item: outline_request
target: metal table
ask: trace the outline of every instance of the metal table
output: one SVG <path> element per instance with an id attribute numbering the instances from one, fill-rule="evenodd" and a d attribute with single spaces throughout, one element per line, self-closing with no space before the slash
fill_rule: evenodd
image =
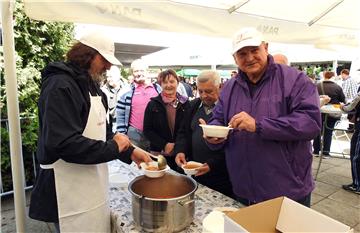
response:
<path id="1" fill-rule="evenodd" d="M 325 114 L 324 115 L 324 122 L 322 126 L 322 131 L 320 141 L 320 147 L 319 162 L 315 177 L 315 181 L 316 180 L 319 172 L 323 157 L 323 150 L 324 138 L 325 128 L 333 130 L 335 129 L 327 126 L 327 123 L 328 115 L 334 113 L 343 113 L 343 111 L 339 108 L 334 107 L 332 104 L 327 104 L 329 105 L 325 105 L 320 108 L 321 113 Z"/>

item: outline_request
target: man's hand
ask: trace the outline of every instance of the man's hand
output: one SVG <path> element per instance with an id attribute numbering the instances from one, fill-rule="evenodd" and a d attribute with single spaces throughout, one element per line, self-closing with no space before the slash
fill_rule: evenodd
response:
<path id="1" fill-rule="evenodd" d="M 139 166 L 141 162 L 143 162 L 148 163 L 153 161 L 149 155 L 145 151 L 137 149 L 136 147 L 131 155 L 131 160 L 132 160 Z"/>
<path id="2" fill-rule="evenodd" d="M 178 166 L 181 167 L 181 166 L 186 164 L 187 162 L 185 158 L 186 157 L 184 153 L 178 153 L 175 158 L 175 161 Z"/>
<path id="3" fill-rule="evenodd" d="M 176 143 L 167 143 L 165 146 L 164 151 L 165 155 L 170 155 L 173 151 L 175 144 Z"/>
<path id="4" fill-rule="evenodd" d="M 326 104 L 330 102 L 331 100 L 331 98 L 327 95 L 321 95 L 319 96 L 320 98 L 320 107 L 321 107 Z"/>
<path id="5" fill-rule="evenodd" d="M 197 173 L 196 172 L 195 176 L 200 176 L 205 174 L 209 172 L 210 170 L 210 168 L 207 163 L 204 163 L 202 166 L 196 169 Z"/>
<path id="6" fill-rule="evenodd" d="M 113 138 L 117 144 L 118 146 L 119 152 L 121 152 L 127 150 L 131 144 L 129 139 L 128 136 L 125 135 L 121 133 L 116 133 Z"/>
<path id="7" fill-rule="evenodd" d="M 203 134 L 203 138 L 208 142 L 212 144 L 219 144 L 224 142 L 227 138 L 220 138 L 212 137 L 208 137 Z M 200 125 L 201 124 L 206 125 L 206 121 L 201 118 L 199 120 Z"/>
<path id="8" fill-rule="evenodd" d="M 256 122 L 254 118 L 252 117 L 247 113 L 243 111 L 237 114 L 232 117 L 229 123 L 229 126 L 235 129 L 236 128 L 240 130 L 245 130 L 249 132 L 255 132 L 256 130 Z"/>

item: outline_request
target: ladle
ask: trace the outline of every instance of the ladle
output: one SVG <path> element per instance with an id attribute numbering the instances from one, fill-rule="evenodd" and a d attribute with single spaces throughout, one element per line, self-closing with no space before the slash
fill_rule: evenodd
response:
<path id="1" fill-rule="evenodd" d="M 159 154 L 159 155 L 156 156 L 142 149 L 137 146 L 136 147 L 133 143 L 132 145 L 133 147 L 143 152 L 144 153 L 148 154 L 149 156 L 156 159 L 158 163 L 158 169 L 161 170 L 165 169 L 167 165 L 167 161 L 165 157 L 164 156 Z"/>

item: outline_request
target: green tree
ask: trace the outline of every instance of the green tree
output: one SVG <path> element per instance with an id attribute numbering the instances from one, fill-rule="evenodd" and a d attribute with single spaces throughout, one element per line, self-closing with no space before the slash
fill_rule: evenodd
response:
<path id="1" fill-rule="evenodd" d="M 14 17 L 15 21 L 14 27 L 16 58 L 16 67 L 18 90 L 19 108 L 21 120 L 21 127 L 23 150 L 24 164 L 26 172 L 26 181 L 29 186 L 33 180 L 32 166 L 33 166 L 31 153 L 36 151 L 38 126 L 37 109 L 37 102 L 40 90 L 40 72 L 49 62 L 63 60 L 65 52 L 67 51 L 73 40 L 74 32 L 74 25 L 69 23 L 47 22 L 32 20 L 25 15 L 22 2 L 17 1 L 15 5 Z M 9 148 L 9 140 L 8 136 L 6 96 L 4 73 L 1 63 L 0 68 L 1 84 L 0 88 L 1 124 L 1 172 L 4 191 L 11 190 L 12 188 Z M 0 57 L 3 57 L 2 47 L 0 49 Z"/>
<path id="2" fill-rule="evenodd" d="M 15 36 L 15 45 L 17 53 L 22 59 L 22 69 L 30 64 L 37 69 L 42 69 L 47 64 L 52 61 L 63 60 L 64 52 L 67 51 L 71 41 L 73 40 L 74 25 L 69 23 L 50 22 L 38 21 L 32 20 L 25 15 L 23 7 L 23 4 L 17 3 L 14 14 L 15 20 L 14 32 Z"/>

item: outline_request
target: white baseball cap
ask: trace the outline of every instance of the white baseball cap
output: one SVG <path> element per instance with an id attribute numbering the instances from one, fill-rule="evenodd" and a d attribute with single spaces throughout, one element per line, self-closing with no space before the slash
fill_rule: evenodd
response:
<path id="1" fill-rule="evenodd" d="M 264 40 L 262 33 L 261 33 L 257 30 L 256 29 L 251 27 L 246 27 L 248 28 L 243 28 L 236 32 L 234 36 L 233 35 L 232 48 L 232 54 L 235 54 L 236 52 L 244 47 L 249 46 L 259 46 Z"/>
<path id="2" fill-rule="evenodd" d="M 114 55 L 115 50 L 114 41 L 108 37 L 102 35 L 101 33 L 97 32 L 98 33 L 93 32 L 82 36 L 78 41 L 96 50 L 109 62 L 114 65 L 122 65 L 121 63 Z"/>
<path id="3" fill-rule="evenodd" d="M 134 60 L 131 64 L 131 69 L 134 70 L 146 70 L 148 69 L 148 65 L 146 63 L 143 59 L 138 59 Z"/>

